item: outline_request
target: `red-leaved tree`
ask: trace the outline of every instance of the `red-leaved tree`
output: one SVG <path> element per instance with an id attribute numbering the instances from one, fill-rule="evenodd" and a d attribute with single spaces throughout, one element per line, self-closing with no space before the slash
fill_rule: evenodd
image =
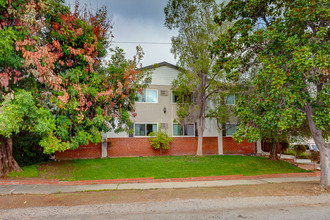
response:
<path id="1" fill-rule="evenodd" d="M 32 1 L 28 0 L 16 2 L 9 0 L 0 4 L 0 35 L 5 37 L 0 39 L 0 55 L 5 55 L 0 57 L 0 151 L 0 177 L 13 170 L 21 170 L 12 155 L 12 134 L 24 131 L 32 132 L 41 136 L 40 146 L 44 148 L 44 153 L 52 153 L 69 149 L 73 149 L 90 142 L 97 143 L 101 141 L 102 132 L 106 132 L 118 125 L 120 129 L 127 129 L 130 123 L 130 115 L 134 114 L 134 102 L 136 98 L 137 91 L 145 88 L 150 80 L 147 74 L 135 70 L 143 54 L 139 49 L 136 56 L 133 60 L 125 60 L 123 51 L 119 49 L 114 49 L 110 61 L 104 62 L 111 37 L 111 26 L 107 16 L 106 8 L 102 8 L 93 14 L 76 4 L 74 13 L 61 1 L 43 0 Z"/>

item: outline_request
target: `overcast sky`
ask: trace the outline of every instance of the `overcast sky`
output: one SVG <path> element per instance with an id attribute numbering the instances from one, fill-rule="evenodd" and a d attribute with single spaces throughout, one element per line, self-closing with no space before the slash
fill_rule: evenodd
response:
<path id="1" fill-rule="evenodd" d="M 113 39 L 112 47 L 118 46 L 126 51 L 126 58 L 132 59 L 136 51 L 136 46 L 141 45 L 145 53 L 144 59 L 142 61 L 143 66 L 151 65 L 157 63 L 165 61 L 173 64 L 177 64 L 174 58 L 170 51 L 171 45 L 171 36 L 176 35 L 177 31 L 169 31 L 164 25 L 165 15 L 163 10 L 167 3 L 167 0 L 79 0 L 80 4 L 82 5 L 86 3 L 88 7 L 94 9 L 106 6 L 108 10 L 108 16 L 112 17 L 114 38 Z M 73 4 L 75 0 L 66 0 L 66 4 Z M 167 44 L 146 44 L 141 42 L 161 43 L 169 43 Z M 121 42 L 139 42 L 141 43 L 119 43 Z"/>

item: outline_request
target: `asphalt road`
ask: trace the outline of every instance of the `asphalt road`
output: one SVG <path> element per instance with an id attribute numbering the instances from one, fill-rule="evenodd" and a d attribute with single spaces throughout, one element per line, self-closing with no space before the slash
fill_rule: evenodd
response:
<path id="1" fill-rule="evenodd" d="M 212 199 L 191 199 L 187 200 L 179 199 L 170 200 L 159 202 L 133 203 L 115 204 L 87 205 L 66 207 L 68 206 L 37 207 L 13 209 L 4 209 L 0 210 L 0 219 L 68 219 L 72 220 L 79 219 L 91 219 L 95 220 L 112 219 L 209 219 L 289 219 L 297 219 L 302 220 L 306 219 L 330 220 L 330 194 L 322 194 L 315 196 L 283 196 L 255 197 Z"/>

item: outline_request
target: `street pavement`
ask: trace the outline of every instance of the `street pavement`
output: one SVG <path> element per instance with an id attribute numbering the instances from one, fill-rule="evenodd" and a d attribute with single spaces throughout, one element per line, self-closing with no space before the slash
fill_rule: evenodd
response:
<path id="1" fill-rule="evenodd" d="M 252 179 L 225 180 L 209 181 L 199 181 L 177 182 L 169 182 L 147 183 L 132 183 L 110 184 L 102 184 L 80 185 L 40 185 L 36 184 L 8 185 L 0 185 L 0 195 L 36 194 L 48 194 L 55 193 L 74 192 L 93 191 L 110 190 L 149 189 L 163 189 L 180 188 L 203 187 L 231 186 L 238 185 L 246 185 L 265 184 L 274 183 L 297 182 L 301 182 L 320 181 L 320 176 L 314 176 L 312 177 L 290 177 L 274 178 Z"/>
<path id="2" fill-rule="evenodd" d="M 126 203 L 114 204 L 110 203 L 95 205 L 65 206 L 31 207 L 27 208 L 5 209 L 0 209 L 0 219 L 6 220 L 27 219 L 43 219 L 47 219 L 56 220 L 61 219 L 80 220 L 91 219 L 95 220 L 114 219 L 148 219 L 152 220 L 157 219 L 236 219 L 245 219 L 276 220 L 280 219 L 301 220 L 308 220 L 312 219 L 323 220 L 329 220 L 330 214 L 330 194 L 322 194 L 314 196 L 288 196 L 230 197 L 218 199 L 175 199 L 164 201 L 142 202 L 133 202 L 127 201 Z"/>

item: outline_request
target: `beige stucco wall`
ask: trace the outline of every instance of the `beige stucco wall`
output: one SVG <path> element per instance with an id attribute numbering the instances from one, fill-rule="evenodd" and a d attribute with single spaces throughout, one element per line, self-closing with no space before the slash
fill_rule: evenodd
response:
<path id="1" fill-rule="evenodd" d="M 153 70 L 152 79 L 151 85 L 171 85 L 174 79 L 176 79 L 179 72 L 179 70 L 175 68 L 168 66 L 159 66 Z"/>
<path id="2" fill-rule="evenodd" d="M 169 135 L 172 136 L 172 127 L 173 121 L 176 116 L 176 104 L 172 104 L 172 98 L 171 87 L 172 83 L 177 77 L 179 70 L 175 68 L 168 66 L 159 66 L 152 71 L 152 80 L 151 84 L 148 89 L 158 89 L 158 103 L 142 103 L 136 102 L 136 110 L 137 116 L 133 120 L 134 122 L 143 123 L 156 123 L 158 124 L 163 123 L 167 123 L 167 130 Z M 161 90 L 167 90 L 167 96 L 161 96 Z M 166 109 L 166 113 L 164 113 L 164 106 Z"/>
<path id="3" fill-rule="evenodd" d="M 172 103 L 172 99 L 171 86 L 173 80 L 176 79 L 179 72 L 179 70 L 170 66 L 160 66 L 153 70 L 152 79 L 151 84 L 148 89 L 158 89 L 158 103 L 143 103 L 135 102 L 137 116 L 131 120 L 137 123 L 167 123 L 168 135 L 172 136 L 173 121 L 176 117 L 176 109 L 177 105 Z M 204 137 L 218 137 L 218 132 L 216 122 L 216 120 L 212 119 L 213 120 L 207 119 L 205 123 Z M 124 132 L 117 134 L 113 132 L 108 132 L 107 135 L 109 137 L 128 137 L 128 133 Z M 161 90 L 167 90 L 167 96 L 161 96 Z M 166 110 L 166 114 L 163 110 L 165 106 Z"/>
<path id="4" fill-rule="evenodd" d="M 172 135 L 172 123 L 176 116 L 176 104 L 172 104 L 171 87 L 170 85 L 151 85 L 150 84 L 149 89 L 157 89 L 158 91 L 158 103 L 136 103 L 136 111 L 137 115 L 133 120 L 134 122 L 145 123 L 145 122 L 152 123 L 167 123 L 168 133 L 170 135 Z M 161 96 L 161 90 L 167 90 L 167 96 Z M 166 109 L 166 113 L 164 113 L 164 106 Z"/>
<path id="5" fill-rule="evenodd" d="M 137 117 L 133 118 L 133 122 L 144 123 L 167 123 L 168 133 L 172 137 L 172 123 L 176 116 L 176 104 L 171 103 L 172 96 L 171 91 L 171 85 L 173 80 L 178 76 L 179 70 L 175 68 L 168 66 L 160 66 L 152 70 L 152 80 L 151 84 L 148 89 L 158 89 L 158 103 L 143 103 L 135 102 Z M 113 132 L 108 132 L 106 137 L 128 137 L 128 135 L 125 131 L 117 134 Z M 161 90 L 168 90 L 168 96 L 161 96 Z M 166 107 L 166 113 L 162 110 Z"/>

